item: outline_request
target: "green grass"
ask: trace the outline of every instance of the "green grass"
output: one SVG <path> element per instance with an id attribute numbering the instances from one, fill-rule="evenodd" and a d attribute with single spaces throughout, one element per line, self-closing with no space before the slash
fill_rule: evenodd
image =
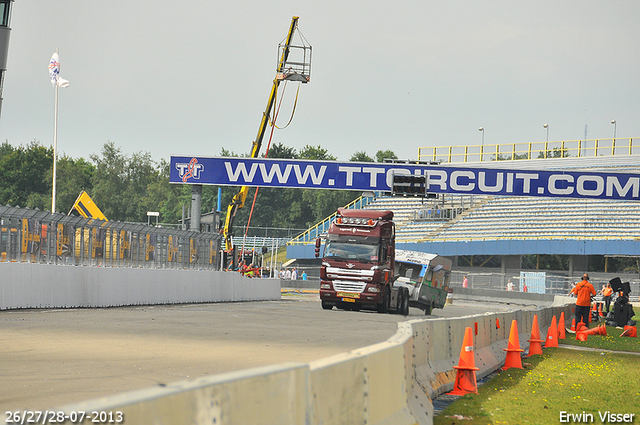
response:
<path id="1" fill-rule="evenodd" d="M 600 424 L 599 412 L 606 412 L 635 414 L 632 423 L 640 423 L 640 355 L 609 353 L 601 349 L 640 352 L 640 338 L 618 337 L 622 330 L 607 326 L 608 336 L 589 336 L 586 342 L 575 341 L 575 334 L 567 334 L 567 340 L 560 340 L 560 343 L 593 348 L 596 350 L 586 351 L 564 348 L 546 348 L 543 355 L 523 359 L 523 369 L 509 369 L 498 373 L 478 389 L 480 393 L 465 395 L 451 404 L 438 416 L 434 418 L 434 425 L 478 424 L 560 424 L 560 411 L 572 414 L 593 414 L 593 423 Z M 459 415 L 467 419 L 460 419 L 455 415 Z"/>
<path id="2" fill-rule="evenodd" d="M 559 340 L 559 344 L 575 345 L 576 346 L 610 350 L 640 352 L 640 338 L 620 337 L 620 335 L 624 330 L 613 327 L 607 326 L 607 336 L 595 336 L 589 335 L 587 341 L 579 341 L 575 339 L 575 335 L 567 332 L 565 340 Z M 593 328 L 604 323 L 602 321 L 596 324 L 592 323 L 590 328 Z M 633 318 L 635 320 L 637 316 Z"/>

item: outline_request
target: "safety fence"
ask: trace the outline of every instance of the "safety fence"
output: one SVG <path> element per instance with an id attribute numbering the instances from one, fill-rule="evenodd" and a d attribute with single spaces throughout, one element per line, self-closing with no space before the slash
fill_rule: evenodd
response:
<path id="1" fill-rule="evenodd" d="M 218 270 L 218 256 L 221 238 L 219 234 L 204 233 L 151 226 L 145 223 L 132 223 L 112 221 L 95 220 L 32 209 L 0 205 L 0 262 L 22 262 L 86 266 L 149 268 L 201 269 Z"/>
<path id="2" fill-rule="evenodd" d="M 581 276 L 569 276 L 560 271 L 516 270 L 511 270 L 507 273 L 489 272 L 474 272 L 459 270 L 454 270 L 451 274 L 450 287 L 455 289 L 463 287 L 463 279 L 467 277 L 467 287 L 471 289 L 494 290 L 507 291 L 509 280 L 513 285 L 513 292 L 523 292 L 526 285 L 526 292 L 553 295 L 569 295 L 574 285 L 581 280 Z M 601 273 L 595 274 L 591 273 L 590 281 L 598 293 L 611 279 L 618 277 L 624 282 L 629 282 L 632 301 L 639 301 L 640 285 L 636 275 L 611 273 Z"/>

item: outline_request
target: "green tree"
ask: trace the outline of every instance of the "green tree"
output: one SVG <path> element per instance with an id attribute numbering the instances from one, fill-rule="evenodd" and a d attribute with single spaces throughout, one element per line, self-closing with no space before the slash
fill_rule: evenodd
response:
<path id="1" fill-rule="evenodd" d="M 274 143 L 270 148 L 267 155 L 270 158 L 277 158 L 294 159 L 298 157 L 295 148 L 285 146 L 281 143 Z"/>
<path id="2" fill-rule="evenodd" d="M 349 161 L 358 162 L 374 162 L 374 159 L 367 155 L 368 154 L 364 151 L 358 151 L 353 154 L 349 160 Z"/>
<path id="3" fill-rule="evenodd" d="M 0 204 L 6 204 L 16 206 L 26 206 L 44 208 L 44 200 L 48 193 L 50 200 L 51 186 L 51 177 L 47 183 L 46 175 L 51 169 L 53 161 L 53 149 L 45 147 L 35 140 L 26 146 L 13 147 L 6 140 L 0 147 Z M 27 201 L 31 194 L 31 202 Z"/>
<path id="4" fill-rule="evenodd" d="M 390 150 L 378 150 L 376 153 L 376 162 L 380 162 L 378 163 L 384 162 L 384 159 L 398 159 L 398 158 L 394 152 Z"/>
<path id="5" fill-rule="evenodd" d="M 158 182 L 161 176 L 156 164 L 151 158 L 149 153 L 138 152 L 129 157 L 123 154 L 112 142 L 104 143 L 101 155 L 90 155 L 96 167 L 93 177 L 93 189 L 90 195 L 108 219 L 112 220 L 141 222 L 145 220 L 148 206 L 143 204 L 148 186 Z"/>
<path id="6" fill-rule="evenodd" d="M 65 214 L 71 209 L 81 191 L 85 191 L 90 194 L 92 190 L 92 180 L 95 169 L 93 165 L 82 158 L 74 159 L 65 155 L 58 159 L 57 168 L 56 209 Z M 51 183 L 52 173 L 47 173 L 47 181 Z M 50 203 L 50 195 L 49 198 L 49 205 Z"/>
<path id="7" fill-rule="evenodd" d="M 315 146 L 306 145 L 300 152 L 298 158 L 302 159 L 321 160 L 325 160 L 334 161 L 338 158 L 328 153 L 328 151 L 320 146 Z"/>

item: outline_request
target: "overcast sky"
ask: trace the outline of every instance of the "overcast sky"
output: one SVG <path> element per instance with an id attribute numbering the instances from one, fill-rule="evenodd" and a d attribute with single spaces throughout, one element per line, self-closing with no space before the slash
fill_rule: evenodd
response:
<path id="1" fill-rule="evenodd" d="M 299 29 L 313 48 L 311 83 L 300 86 L 296 115 L 288 128 L 274 131 L 273 141 L 299 149 L 307 145 L 320 145 L 343 161 L 357 151 L 393 150 L 401 158 L 416 158 L 420 146 L 480 145 L 484 126 L 485 144 L 544 141 L 548 122 L 550 140 L 582 140 L 588 123 L 588 138 L 612 138 L 616 119 L 618 137 L 640 137 L 640 4 L 637 0 L 503 1 L 297 1 L 214 1 L 118 0 L 107 2 L 80 0 L 16 0 L 13 6 L 9 50 L 0 123 L 0 138 L 16 146 L 37 140 L 47 147 L 53 144 L 54 92 L 48 76 L 48 60 L 58 47 L 62 76 L 72 84 L 59 91 L 58 149 L 74 158 L 98 154 L 105 142 L 112 141 L 126 153 L 148 151 L 156 161 L 171 155 L 217 156 L 223 148 L 247 154 L 257 132 L 275 75 L 278 43 L 285 38 L 293 15 L 300 16 Z M 278 123 L 284 126 L 290 117 L 297 83 L 288 83 Z"/>

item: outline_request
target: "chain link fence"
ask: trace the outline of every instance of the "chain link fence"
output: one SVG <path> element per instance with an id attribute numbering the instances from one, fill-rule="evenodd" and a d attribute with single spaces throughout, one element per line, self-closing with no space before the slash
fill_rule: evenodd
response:
<path id="1" fill-rule="evenodd" d="M 485 273 L 453 270 L 451 276 L 450 287 L 462 287 L 464 277 L 466 276 L 469 288 L 500 290 L 507 290 L 509 279 L 513 284 L 513 291 L 522 292 L 525 283 L 527 287 L 527 292 L 557 295 L 568 295 L 575 284 L 583 279 L 579 277 L 571 277 L 559 273 L 524 270 L 517 272 L 504 273 L 490 272 Z M 591 282 L 597 292 L 613 278 L 618 277 L 624 282 L 629 282 L 631 290 L 631 300 L 637 301 L 640 294 L 640 281 L 636 275 L 632 276 L 624 274 L 608 273 L 589 273 Z"/>
<path id="2" fill-rule="evenodd" d="M 146 224 L 96 220 L 25 208 L 0 205 L 0 262 L 23 262 L 83 266 L 149 268 L 201 269 L 218 270 L 221 235 L 150 226 Z"/>

